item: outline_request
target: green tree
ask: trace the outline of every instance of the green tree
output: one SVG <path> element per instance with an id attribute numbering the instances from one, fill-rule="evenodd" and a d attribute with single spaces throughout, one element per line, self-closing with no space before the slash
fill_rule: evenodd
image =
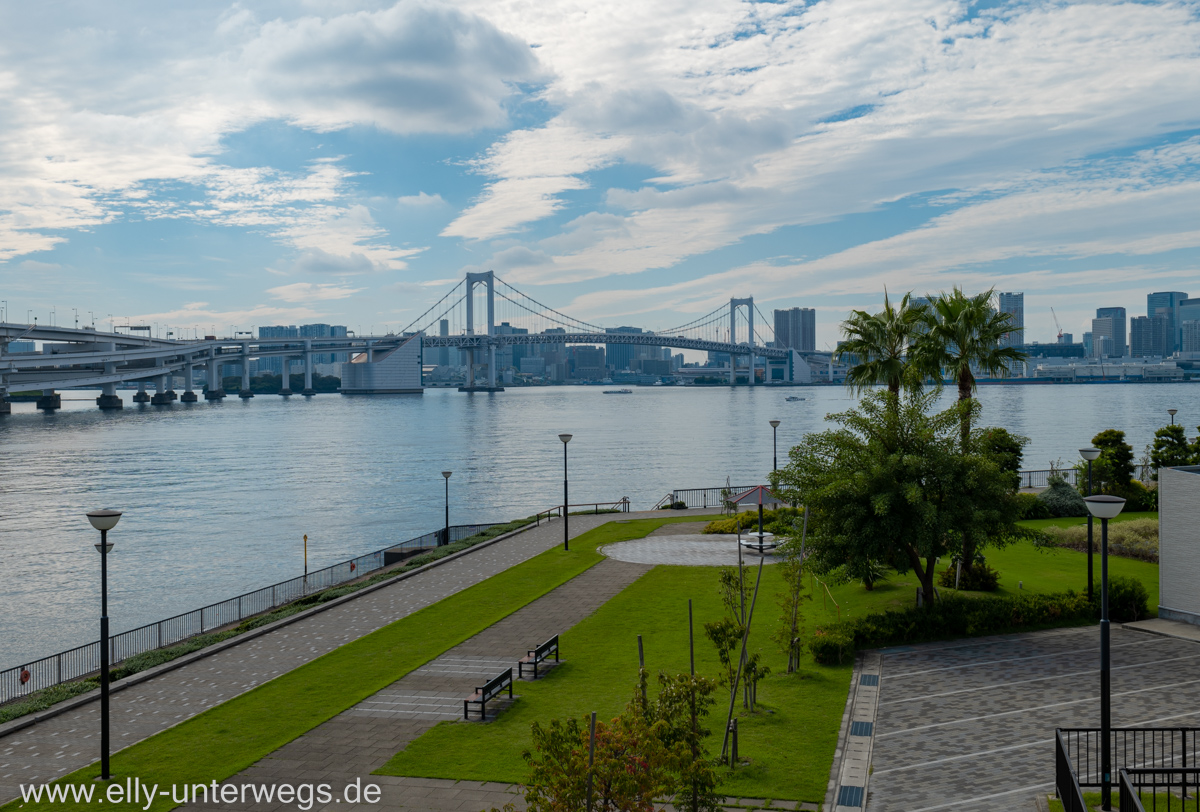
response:
<path id="1" fill-rule="evenodd" d="M 1190 446 L 1192 454 L 1192 464 L 1200 464 L 1200 435 L 1199 433 Z M 1200 426 L 1198 426 L 1196 431 L 1200 432 Z"/>
<path id="2" fill-rule="evenodd" d="M 898 306 L 893 306 L 885 290 L 883 310 L 875 315 L 856 309 L 841 327 L 845 340 L 839 344 L 835 354 L 837 360 L 851 364 L 845 382 L 855 391 L 862 392 L 878 384 L 886 385 L 892 395 L 897 396 L 903 386 L 912 387 L 919 386 L 920 378 L 914 376 L 908 355 L 925 322 L 926 310 L 924 306 L 910 303 L 910 294 L 905 294 Z"/>
<path id="3" fill-rule="evenodd" d="M 1162 427 L 1156 432 L 1150 455 L 1154 471 L 1152 475 L 1154 479 L 1158 478 L 1157 469 L 1164 467 L 1170 467 L 1188 465 L 1192 463 L 1194 459 L 1193 451 L 1187 440 L 1184 428 L 1181 424 L 1173 424 Z"/>
<path id="4" fill-rule="evenodd" d="M 1002 427 L 990 427 L 982 430 L 980 438 L 983 447 L 988 453 L 992 454 L 1003 469 L 1015 473 L 1020 473 L 1023 458 L 1023 448 L 1028 442 L 1028 438 L 1012 434 Z"/>
<path id="5" fill-rule="evenodd" d="M 1101 451 L 1100 457 L 1093 462 L 1093 485 L 1095 493 L 1122 495 L 1122 491 L 1128 490 L 1134 474 L 1134 453 L 1131 445 L 1125 442 L 1125 432 L 1109 428 L 1095 435 L 1092 440 L 1093 446 Z M 1076 480 L 1082 485 L 1086 479 L 1086 463 L 1080 463 L 1075 467 L 1083 474 Z"/>
<path id="6" fill-rule="evenodd" d="M 1008 376 L 1012 365 L 1026 360 L 1027 355 L 1015 347 L 1002 345 L 1006 336 L 1020 332 L 1023 328 L 1017 327 L 1010 314 L 996 311 L 991 305 L 994 289 L 972 296 L 966 295 L 956 286 L 949 294 L 943 293 L 934 299 L 926 319 L 927 325 L 914 349 L 914 363 L 923 375 L 931 375 L 941 382 L 944 375 L 956 381 L 959 401 L 970 400 L 977 386 L 975 370 L 990 376 Z M 961 437 L 963 446 L 967 445 L 970 433 L 972 412 L 962 411 Z"/>
<path id="7" fill-rule="evenodd" d="M 789 465 L 770 475 L 777 496 L 810 507 L 808 551 L 816 571 L 823 572 L 843 565 L 859 570 L 873 560 L 888 562 L 900 572 L 915 571 L 927 601 L 934 600 L 935 564 L 938 557 L 961 554 L 967 538 L 979 549 L 988 544 L 998 545 L 1024 533 L 1015 524 L 1020 514 L 1015 474 L 1006 470 L 983 446 L 979 433 L 968 436 L 965 448 L 958 434 L 963 409 L 978 410 L 978 404 L 965 400 L 940 413 L 931 411 L 937 393 L 911 393 L 899 399 L 873 392 L 860 401 L 859 408 L 829 417 L 841 427 L 809 435 L 789 452 Z"/>

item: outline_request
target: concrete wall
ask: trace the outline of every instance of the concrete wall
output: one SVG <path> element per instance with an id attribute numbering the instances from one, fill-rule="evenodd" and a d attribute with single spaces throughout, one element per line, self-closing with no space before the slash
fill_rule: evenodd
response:
<path id="1" fill-rule="evenodd" d="M 1160 596 L 1159 617 L 1178 620 L 1200 625 L 1200 466 L 1159 469 L 1160 533 Z"/>
<path id="2" fill-rule="evenodd" d="M 341 392 L 345 394 L 390 394 L 423 392 L 421 355 L 422 345 L 420 335 L 416 335 L 391 352 L 375 352 L 373 362 L 367 363 L 365 352 L 357 355 L 349 362 L 342 364 Z"/>

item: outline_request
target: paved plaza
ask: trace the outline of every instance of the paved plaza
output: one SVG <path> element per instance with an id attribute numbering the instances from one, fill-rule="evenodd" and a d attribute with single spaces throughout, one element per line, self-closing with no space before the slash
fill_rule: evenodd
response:
<path id="1" fill-rule="evenodd" d="M 601 551 L 610 558 L 626 562 L 653 565 L 712 566 L 735 566 L 739 563 L 738 540 L 737 535 L 714 535 L 682 534 L 653 536 L 642 539 L 605 545 Z M 741 558 L 746 565 L 757 566 L 760 556 L 757 552 L 743 548 Z M 776 563 L 777 558 L 769 553 L 762 557 L 767 565 Z"/>
<path id="2" fill-rule="evenodd" d="M 1034 797 L 1053 791 L 1054 763 L 1053 735 L 1055 727 L 1094 727 L 1099 723 L 1099 632 L 1096 626 L 888 649 L 881 651 L 879 690 L 866 808 L 871 812 L 914 812 L 1034 809 Z M 1200 723 L 1200 643 L 1113 626 L 1112 638 L 1113 726 L 1194 726 Z"/>

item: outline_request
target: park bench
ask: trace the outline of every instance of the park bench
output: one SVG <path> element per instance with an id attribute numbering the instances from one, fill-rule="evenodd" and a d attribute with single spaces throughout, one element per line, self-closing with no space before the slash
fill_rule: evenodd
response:
<path id="1" fill-rule="evenodd" d="M 472 695 L 464 699 L 464 719 L 469 719 L 469 705 L 473 703 L 480 705 L 481 718 L 486 720 L 486 702 L 494 698 L 507 688 L 509 697 L 513 697 L 512 680 L 512 669 L 508 668 L 497 676 L 490 680 L 483 687 L 478 687 Z"/>
<path id="2" fill-rule="evenodd" d="M 518 662 L 518 677 L 523 677 L 523 668 L 532 665 L 534 679 L 538 679 L 538 665 L 547 659 L 553 652 L 555 663 L 559 662 L 559 638 L 557 634 L 553 637 L 536 648 L 528 651 L 527 655 Z"/>

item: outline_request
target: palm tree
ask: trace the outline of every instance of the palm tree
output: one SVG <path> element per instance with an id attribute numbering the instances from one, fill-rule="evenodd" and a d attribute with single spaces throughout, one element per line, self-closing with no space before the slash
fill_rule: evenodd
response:
<path id="1" fill-rule="evenodd" d="M 924 374 L 934 375 L 940 381 L 943 374 L 956 381 L 959 402 L 971 400 L 977 386 L 975 370 L 989 376 L 1008 376 L 1012 365 L 1026 360 L 1028 355 L 1015 347 L 1004 345 L 1007 336 L 1024 330 L 1014 324 L 1011 314 L 996 311 L 991 304 L 995 288 L 974 296 L 968 296 L 955 286 L 950 294 L 943 293 L 934 299 L 926 319 L 927 327 L 914 349 L 914 362 Z M 963 411 L 962 436 L 965 449 L 970 431 L 970 409 Z"/>
<path id="2" fill-rule="evenodd" d="M 909 360 L 909 351 L 927 323 L 927 311 L 924 305 L 910 303 L 911 293 L 905 294 L 898 306 L 892 306 L 885 289 L 884 307 L 880 313 L 872 314 L 856 309 L 841 327 L 845 340 L 836 348 L 835 359 L 854 363 L 847 372 L 846 383 L 857 393 L 879 384 L 885 384 L 892 396 L 898 396 L 902 386 L 917 387 L 920 382 Z"/>

